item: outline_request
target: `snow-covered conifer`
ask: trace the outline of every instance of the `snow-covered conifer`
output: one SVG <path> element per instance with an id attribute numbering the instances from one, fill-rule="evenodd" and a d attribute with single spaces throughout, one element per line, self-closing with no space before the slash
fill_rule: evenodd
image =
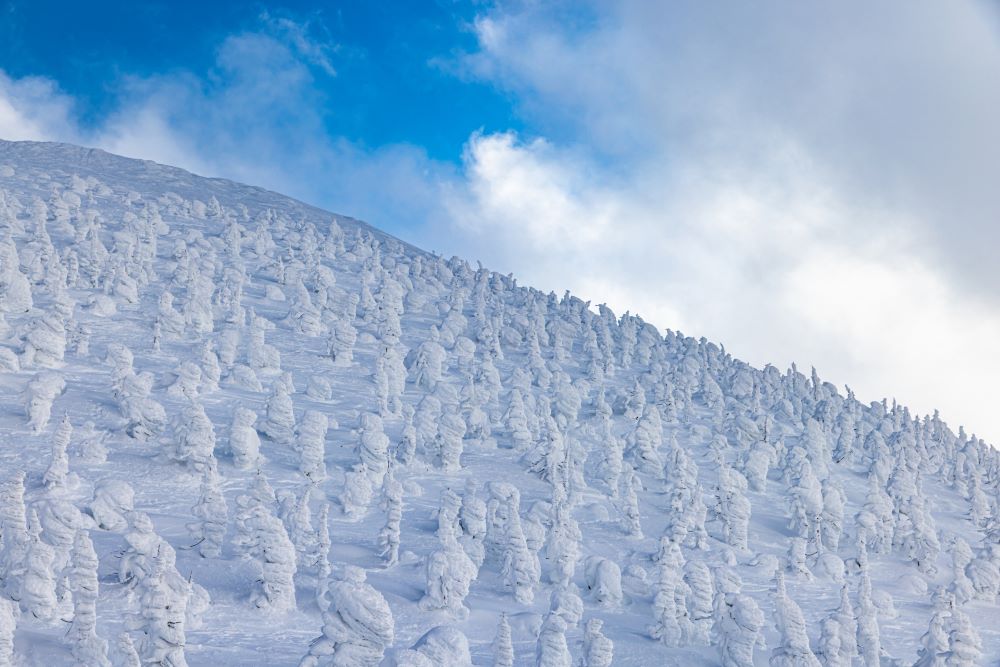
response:
<path id="1" fill-rule="evenodd" d="M 27 512 L 24 499 L 24 489 L 25 472 L 17 471 L 0 486 L 0 579 L 8 592 L 14 596 L 18 595 L 21 579 L 24 569 L 24 560 L 29 544 L 29 537 L 27 519 Z"/>
<path id="2" fill-rule="evenodd" d="M 140 658 L 138 652 L 130 635 L 126 631 L 119 634 L 116 647 L 118 656 L 116 667 L 142 667 Z"/>
<path id="3" fill-rule="evenodd" d="M 186 645 L 186 613 L 191 590 L 172 586 L 170 579 L 177 574 L 171 571 L 173 564 L 168 556 L 172 551 L 167 547 L 160 550 L 152 559 L 150 572 L 139 584 L 138 596 L 140 607 L 133 624 L 133 629 L 141 629 L 144 635 L 140 644 L 140 657 L 143 665 L 168 665 L 172 667 L 187 667 L 184 649 Z"/>
<path id="4" fill-rule="evenodd" d="M 110 662 L 107 657 L 107 641 L 99 637 L 96 632 L 96 605 L 98 598 L 98 558 L 87 532 L 80 530 L 76 536 L 72 553 L 72 564 L 70 574 L 70 585 L 73 595 L 73 620 L 71 632 L 73 637 L 73 655 L 82 664 L 97 667 L 110 667 Z"/>
<path id="5" fill-rule="evenodd" d="M 53 402 L 65 389 L 66 384 L 61 375 L 50 371 L 44 371 L 37 374 L 29 381 L 25 393 L 25 409 L 29 425 L 35 433 L 40 433 L 47 425 L 50 417 Z"/>
<path id="6" fill-rule="evenodd" d="M 610 667 L 613 662 L 613 642 L 602 633 L 603 621 L 596 618 L 592 618 L 586 623 L 583 644 L 583 652 L 581 667 Z"/>
<path id="7" fill-rule="evenodd" d="M 339 498 L 345 515 L 351 520 L 356 521 L 361 519 L 367 510 L 372 500 L 374 489 L 367 470 L 363 464 L 358 463 L 350 470 L 345 472 L 345 480 L 343 490 Z"/>
<path id="8" fill-rule="evenodd" d="M 783 573 L 779 570 L 776 574 L 777 580 L 775 598 L 776 621 L 780 637 L 779 644 L 772 650 L 770 664 L 775 667 L 820 667 L 820 662 L 811 650 L 801 609 L 787 594 Z"/>
<path id="9" fill-rule="evenodd" d="M 622 518 L 622 527 L 625 533 L 635 539 L 641 539 L 643 535 L 639 503 L 637 491 L 641 488 L 641 482 L 632 467 L 627 464 L 621 477 L 623 489 L 620 494 L 619 505 Z"/>
<path id="10" fill-rule="evenodd" d="M 465 421 L 456 406 L 447 406 L 438 423 L 437 448 L 438 458 L 441 469 L 447 472 L 453 472 L 461 469 L 461 458 L 464 448 L 464 439 L 466 432 L 466 426 Z"/>
<path id="11" fill-rule="evenodd" d="M 717 504 L 714 512 L 721 524 L 722 536 L 726 543 L 738 550 L 745 552 L 748 548 L 748 529 L 751 512 L 751 506 L 746 494 L 748 483 L 741 473 L 724 464 L 719 471 L 719 480 L 716 494 Z"/>
<path id="12" fill-rule="evenodd" d="M 286 374 L 274 382 L 271 394 L 267 400 L 265 411 L 266 416 L 259 430 L 270 439 L 280 444 L 288 444 L 292 443 L 295 430 L 295 418 L 290 385 L 291 381 L 290 374 Z"/>
<path id="13" fill-rule="evenodd" d="M 329 343 L 329 351 L 335 366 L 350 366 L 353 362 L 353 351 L 357 338 L 357 332 L 351 320 L 346 315 L 336 318 L 331 327 L 331 335 Z"/>
<path id="14" fill-rule="evenodd" d="M 950 648 L 946 660 L 947 667 L 974 667 L 982 662 L 983 654 L 983 649 L 980 637 L 968 615 L 958 607 L 952 610 L 949 626 L 949 636 Z"/>
<path id="15" fill-rule="evenodd" d="M 381 485 L 384 476 L 389 467 L 389 446 L 390 442 L 384 431 L 384 425 L 381 417 L 373 413 L 368 413 L 362 416 L 360 439 L 358 450 L 359 457 L 372 486 L 376 488 Z"/>
<path id="16" fill-rule="evenodd" d="M 328 425 L 327 415 L 315 410 L 307 410 L 298 428 L 298 439 L 297 446 L 300 456 L 299 471 L 312 483 L 318 483 L 326 478 L 326 472 L 325 455 L 326 451 L 325 442 Z"/>
<path id="17" fill-rule="evenodd" d="M 580 558 L 580 542 L 582 535 L 578 524 L 572 516 L 568 504 L 564 501 L 556 503 L 553 513 L 553 523 L 549 533 L 546 549 L 546 557 L 550 564 L 549 578 L 551 582 L 563 588 L 567 587 L 571 584 L 575 574 L 576 564 Z"/>
<path id="18" fill-rule="evenodd" d="M 57 601 L 56 592 L 56 573 L 53 566 L 56 555 L 54 549 L 42 539 L 42 529 L 35 510 L 31 508 L 29 512 L 28 527 L 28 543 L 24 561 L 24 569 L 18 598 L 23 609 L 42 621 L 51 621 L 56 612 Z"/>
<path id="19" fill-rule="evenodd" d="M 221 480 L 214 460 L 204 467 L 198 501 L 192 509 L 192 514 L 199 520 L 188 524 L 188 528 L 199 549 L 200 554 L 206 558 L 217 558 L 221 555 L 223 543 L 227 527 L 228 507 L 221 488 Z"/>
<path id="20" fill-rule="evenodd" d="M 513 649 L 511 628 L 505 612 L 501 612 L 496 634 L 492 645 L 493 651 L 493 667 L 513 667 L 514 663 L 514 653 Z"/>
<path id="21" fill-rule="evenodd" d="M 706 564 L 700 560 L 689 560 L 685 565 L 683 582 L 687 587 L 687 615 L 690 625 L 690 643 L 705 645 L 709 644 L 711 630 L 713 622 L 713 608 L 714 588 L 711 572 Z"/>
<path id="22" fill-rule="evenodd" d="M 546 618 L 538 638 L 536 648 L 536 667 L 572 667 L 572 659 L 565 635 L 567 628 L 566 622 L 559 616 L 551 614 Z"/>
<path id="23" fill-rule="evenodd" d="M 432 326 L 430 338 L 426 339 L 416 348 L 406 355 L 404 362 L 409 374 L 409 379 L 419 387 L 424 388 L 432 392 L 437 384 L 441 380 L 447 355 L 445 350 L 438 341 L 439 337 L 438 329 Z"/>
<path id="24" fill-rule="evenodd" d="M 605 608 L 615 608 L 621 605 L 623 597 L 621 578 L 621 570 L 617 563 L 607 558 L 596 556 L 590 556 L 586 561 L 585 570 L 587 585 L 597 603 Z"/>
<path id="25" fill-rule="evenodd" d="M 421 608 L 426 610 L 445 609 L 458 618 L 465 619 L 470 612 L 463 603 L 471 585 L 478 574 L 478 568 L 461 547 L 453 530 L 449 527 L 437 531 L 442 546 L 429 556 L 426 563 L 426 579 L 425 594 L 420 603 Z"/>
<path id="26" fill-rule="evenodd" d="M 96 523 L 98 528 L 111 531 L 121 531 L 128 527 L 127 513 L 133 510 L 134 502 L 134 489 L 124 480 L 106 479 L 95 484 L 94 496 L 89 506 L 90 513 Z"/>
<path id="27" fill-rule="evenodd" d="M 861 571 L 861 581 L 859 590 L 856 615 L 857 621 L 857 641 L 859 654 L 866 665 L 879 665 L 882 653 L 880 632 L 877 615 L 877 609 L 873 601 L 871 581 L 866 567 Z"/>
<path id="28" fill-rule="evenodd" d="M 391 466 L 384 479 L 382 493 L 382 508 L 386 514 L 386 521 L 379 534 L 378 541 L 381 556 L 385 559 L 387 566 L 391 566 L 397 563 L 400 541 L 403 495 L 403 485 L 395 478 Z"/>
<path id="29" fill-rule="evenodd" d="M 18 605 L 5 597 L 0 596 L 0 664 L 10 665 L 14 665 L 14 642 L 19 614 Z M 512 662 L 507 664 L 512 666 Z"/>
<path id="30" fill-rule="evenodd" d="M 330 603 L 328 608 L 323 614 L 323 634 L 312 642 L 308 653 L 300 663 L 300 667 L 318 667 L 322 665 L 350 665 L 354 667 L 374 667 L 380 663 L 384 655 L 385 648 L 392 645 L 394 638 L 394 619 L 390 608 L 382 594 L 365 582 L 365 571 L 355 566 L 346 566 L 342 579 L 330 582 L 328 595 Z"/>
<path id="31" fill-rule="evenodd" d="M 466 489 L 463 495 L 459 519 L 462 532 L 461 542 L 466 552 L 479 568 L 485 560 L 485 548 L 487 508 L 486 503 L 477 496 L 477 485 L 473 479 L 469 477 L 466 481 Z"/>
<path id="32" fill-rule="evenodd" d="M 630 453 L 637 469 L 647 474 L 655 476 L 661 476 L 663 472 L 663 464 L 658 450 L 662 442 L 662 425 L 659 409 L 654 405 L 646 405 L 629 438 L 630 442 Z"/>
<path id="33" fill-rule="evenodd" d="M 721 667 L 753 667 L 754 663 L 753 654 L 756 647 L 764 647 L 762 631 L 765 621 L 763 613 L 751 597 L 737 593 L 728 592 L 721 595 L 715 626 L 716 639 L 720 657 Z"/>
<path id="34" fill-rule="evenodd" d="M 254 558 L 259 572 L 258 587 L 250 600 L 255 607 L 281 611 L 295 609 L 295 591 L 294 578 L 297 568 L 296 550 L 282 522 L 263 505 L 257 504 L 249 508 L 249 512 L 238 518 L 241 524 L 238 528 L 242 534 L 241 546 L 249 556 Z M 241 510 L 247 510 L 245 496 L 238 500 Z"/>
<path id="35" fill-rule="evenodd" d="M 951 645 L 948 629 L 949 613 L 943 610 L 936 610 L 931 617 L 928 629 L 920 639 L 920 647 L 917 652 L 918 659 L 912 667 L 946 667 L 948 655 Z"/>
<path id="36" fill-rule="evenodd" d="M 258 467 L 260 463 L 260 440 L 254 425 L 257 420 L 257 416 L 253 411 L 243 407 L 238 407 L 234 410 L 229 440 L 229 450 L 233 457 L 233 463 L 238 469 L 249 470 Z"/>
<path id="37" fill-rule="evenodd" d="M 119 582 L 124 583 L 130 583 L 134 585 L 141 581 L 151 572 L 153 561 L 165 543 L 161 537 L 156 534 L 152 522 L 147 514 L 137 511 L 130 511 L 126 516 L 128 523 L 128 530 L 125 535 L 127 546 L 120 559 L 119 566 Z"/>
<path id="38" fill-rule="evenodd" d="M 653 604 L 654 624 L 650 629 L 651 636 L 669 647 L 677 647 L 692 634 L 686 602 L 686 586 L 682 579 L 684 559 L 679 547 L 671 538 L 664 536 L 661 540 L 658 561 L 659 579 Z"/>
<path id="39" fill-rule="evenodd" d="M 52 438 L 52 446 L 50 463 L 43 477 L 43 481 L 49 489 L 65 487 L 69 466 L 67 451 L 73 431 L 68 415 L 64 415 Z"/>
<path id="40" fill-rule="evenodd" d="M 186 464 L 194 470 L 201 471 L 214 463 L 215 432 L 211 421 L 206 414 L 204 408 L 198 400 L 190 400 L 173 421 L 173 438 L 172 447 L 169 451 L 169 458 L 175 461 Z"/>

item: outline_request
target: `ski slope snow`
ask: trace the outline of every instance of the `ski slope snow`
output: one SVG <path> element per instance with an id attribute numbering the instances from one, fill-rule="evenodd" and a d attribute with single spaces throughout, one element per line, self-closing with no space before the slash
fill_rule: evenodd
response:
<path id="1" fill-rule="evenodd" d="M 868 403 L 798 369 L 752 368 L 712 342 L 654 328 L 637 316 L 520 286 L 513 278 L 422 251 L 365 224 L 262 189 L 66 144 L 0 141 L 0 624 L 0 665 L 544 665 L 987 665 L 1000 663 L 1000 458 L 980 439 L 886 401 Z"/>

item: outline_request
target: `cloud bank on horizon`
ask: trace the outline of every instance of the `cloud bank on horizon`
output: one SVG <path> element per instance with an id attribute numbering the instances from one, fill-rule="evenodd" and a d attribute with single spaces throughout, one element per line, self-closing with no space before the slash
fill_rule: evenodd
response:
<path id="1" fill-rule="evenodd" d="M 507 110 L 489 109 L 490 127 L 475 122 L 481 103 L 476 98 L 463 117 L 469 125 L 464 145 L 449 159 L 421 135 L 409 141 L 372 141 L 330 130 L 329 113 L 349 113 L 330 84 L 359 85 L 349 77 L 353 59 L 365 46 L 335 41 L 317 14 L 297 15 L 274 10 L 219 38 L 206 66 L 129 74 L 127 61 L 111 108 L 93 123 L 81 118 L 80 101 L 44 72 L 20 77 L 0 71 L 0 137 L 84 142 L 115 152 L 254 183 L 356 216 L 431 250 L 481 259 L 488 267 L 514 273 L 525 283 L 562 292 L 563 288 L 661 325 L 721 342 L 753 364 L 815 364 L 823 378 L 851 384 L 862 399 L 895 396 L 922 413 L 938 408 L 952 422 L 1000 443 L 993 377 L 1000 376 L 1000 17 L 995 6 L 981 0 L 802 5 L 797 3 L 519 3 L 474 7 L 469 22 L 457 20 L 421 63 L 427 77 L 446 78 L 460 88 L 489 86 L 497 105 L 509 105 L 510 123 L 497 127 Z M 449 34 L 471 38 L 471 47 L 449 42 Z"/>

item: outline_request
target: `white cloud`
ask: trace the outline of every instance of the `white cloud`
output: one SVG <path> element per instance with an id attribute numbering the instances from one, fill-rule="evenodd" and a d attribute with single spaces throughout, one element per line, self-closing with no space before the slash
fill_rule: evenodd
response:
<path id="1" fill-rule="evenodd" d="M 897 396 L 921 412 L 940 407 L 945 416 L 1000 441 L 1000 421 L 990 400 L 993 379 L 1000 370 L 1000 266 L 993 255 L 1000 240 L 1000 191 L 993 182 L 1000 171 L 1000 91 L 985 82 L 1000 79 L 1000 41 L 995 10 L 978 0 L 790 5 L 786 3 L 652 3 L 637 1 L 564 5 L 529 3 L 492 9 L 475 23 L 480 49 L 462 61 L 466 74 L 493 82 L 515 95 L 523 112 L 550 140 L 517 140 L 510 135 L 475 137 L 465 159 L 469 189 L 457 192 L 452 204 L 461 214 L 467 239 L 487 261 L 547 288 L 572 287 L 578 294 L 639 312 L 657 324 L 711 337 L 754 363 L 814 363 L 828 379 L 850 383 L 863 397 Z"/>
<path id="2" fill-rule="evenodd" d="M 59 93 L 54 83 L 42 77 L 31 77 L 19 79 L 13 79 L 0 70 L 0 136 L 12 140 L 51 140 L 72 141 L 75 137 L 71 120 L 72 100 Z"/>
<path id="3" fill-rule="evenodd" d="M 863 398 L 897 397 L 921 413 L 940 408 L 945 417 L 995 439 L 998 430 L 990 387 L 1000 368 L 994 342 L 1000 339 L 1000 315 L 990 303 L 962 291 L 901 239 L 912 224 L 902 213 L 856 205 L 824 185 L 828 179 L 790 148 L 755 171 L 711 170 L 699 165 L 668 179 L 655 172 L 627 182 L 604 179 L 600 168 L 572 151 L 565 153 L 540 139 L 520 143 L 513 134 L 474 136 L 466 155 L 466 186 L 450 192 L 453 246 L 501 271 L 513 271 L 524 283 L 559 292 L 567 288 L 584 298 L 606 302 L 620 312 L 628 308 L 656 324 L 722 342 L 734 353 L 755 363 L 816 365 L 825 379 L 850 384 Z"/>

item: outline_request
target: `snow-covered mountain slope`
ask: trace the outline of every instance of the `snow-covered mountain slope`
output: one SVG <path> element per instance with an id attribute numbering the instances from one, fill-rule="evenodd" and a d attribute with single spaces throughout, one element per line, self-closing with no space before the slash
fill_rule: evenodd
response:
<path id="1" fill-rule="evenodd" d="M 68 145 L 0 142 L 0 558 L 0 665 L 521 665 L 986 665 L 1000 662 L 1000 469 L 997 452 L 980 440 L 886 402 L 866 405 L 812 374 L 750 367 L 711 342 L 656 330 L 638 317 L 518 286 L 514 279 L 420 251 L 353 219 L 336 216 L 264 190 Z"/>

